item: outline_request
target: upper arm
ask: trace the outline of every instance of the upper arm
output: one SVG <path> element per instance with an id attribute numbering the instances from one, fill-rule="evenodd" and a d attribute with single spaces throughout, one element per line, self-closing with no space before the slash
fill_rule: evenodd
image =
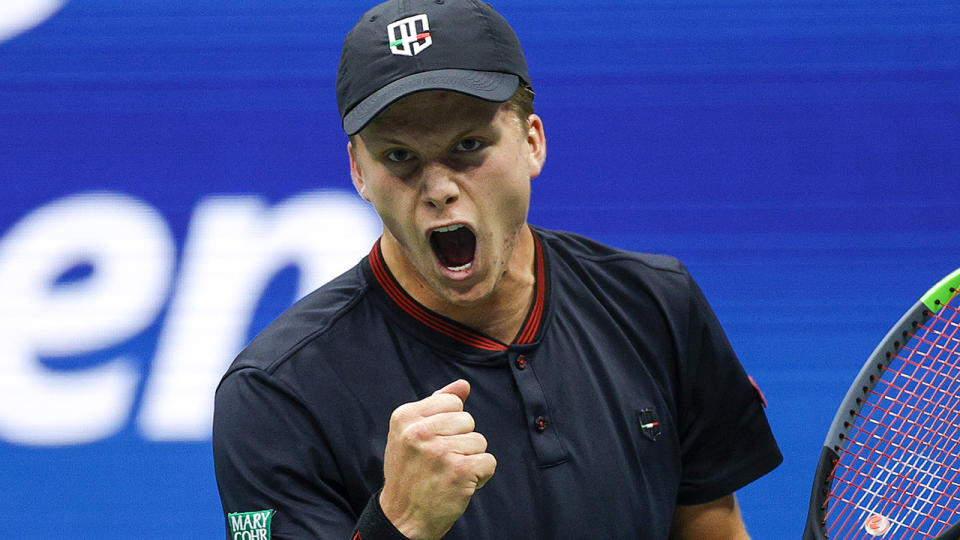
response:
<path id="1" fill-rule="evenodd" d="M 687 505 L 677 505 L 674 515 L 670 538 L 672 540 L 749 540 L 739 509 L 735 495 L 731 494 L 703 504 Z"/>
<path id="2" fill-rule="evenodd" d="M 272 538 L 348 538 L 357 516 L 349 503 L 335 486 L 334 472 L 322 470 L 331 460 L 320 443 L 313 418 L 294 395 L 256 369 L 245 369 L 231 374 L 221 383 L 216 396 L 213 432 L 214 463 L 224 514 L 268 510 L 275 510 L 272 525 Z"/>
<path id="3" fill-rule="evenodd" d="M 694 281 L 687 274 L 688 306 L 686 328 L 678 336 L 680 355 L 679 359 L 678 430 L 681 446 L 682 475 L 678 503 L 695 505 L 723 498 L 770 471 L 780 463 L 782 458 L 767 419 L 759 392 L 741 365 L 716 316 Z"/>

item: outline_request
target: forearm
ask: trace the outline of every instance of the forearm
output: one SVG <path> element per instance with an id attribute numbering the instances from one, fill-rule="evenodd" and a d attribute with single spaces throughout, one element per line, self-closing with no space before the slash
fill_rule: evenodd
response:
<path id="1" fill-rule="evenodd" d="M 732 494 L 710 502 L 696 505 L 678 505 L 675 511 L 670 540 L 750 540 L 742 519 L 735 495 Z"/>

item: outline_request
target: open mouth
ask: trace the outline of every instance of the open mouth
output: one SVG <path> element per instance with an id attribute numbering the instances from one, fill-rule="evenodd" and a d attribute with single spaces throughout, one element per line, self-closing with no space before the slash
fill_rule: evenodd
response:
<path id="1" fill-rule="evenodd" d="M 462 224 L 458 224 L 445 227 L 440 227 L 433 230 L 430 236 L 430 243 L 436 256 L 443 266 L 454 272 L 464 271 L 470 268 L 475 257 L 476 238 L 473 232 Z"/>

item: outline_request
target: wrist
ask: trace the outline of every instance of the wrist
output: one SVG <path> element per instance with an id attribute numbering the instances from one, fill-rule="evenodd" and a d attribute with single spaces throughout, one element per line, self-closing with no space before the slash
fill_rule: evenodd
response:
<path id="1" fill-rule="evenodd" d="M 377 491 L 369 500 L 365 508 L 359 517 L 354 532 L 353 538 L 360 538 L 366 540 L 411 540 L 406 536 L 400 532 L 384 514 L 380 505 L 379 499 L 381 492 Z"/>
<path id="2" fill-rule="evenodd" d="M 386 485 L 377 495 L 379 508 L 386 520 L 390 522 L 395 529 L 406 538 L 410 540 L 439 540 L 444 535 L 431 535 L 427 533 L 425 525 L 413 517 L 409 511 L 405 511 L 402 505 L 398 503 L 395 499 L 391 497 Z"/>

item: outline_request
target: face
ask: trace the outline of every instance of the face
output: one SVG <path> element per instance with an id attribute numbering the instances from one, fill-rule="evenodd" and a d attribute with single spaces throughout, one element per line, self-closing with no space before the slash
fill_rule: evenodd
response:
<path id="1" fill-rule="evenodd" d="M 352 178 L 359 193 L 374 206 L 385 226 L 381 246 L 393 272 L 413 296 L 455 305 L 469 305 L 488 299 L 513 272 L 529 271 L 530 260 L 521 260 L 515 248 L 527 232 L 526 220 L 530 195 L 530 180 L 539 174 L 545 158 L 545 142 L 541 120 L 535 115 L 531 115 L 525 128 L 507 104 L 492 103 L 454 92 L 432 91 L 409 95 L 379 114 L 349 145 Z"/>

